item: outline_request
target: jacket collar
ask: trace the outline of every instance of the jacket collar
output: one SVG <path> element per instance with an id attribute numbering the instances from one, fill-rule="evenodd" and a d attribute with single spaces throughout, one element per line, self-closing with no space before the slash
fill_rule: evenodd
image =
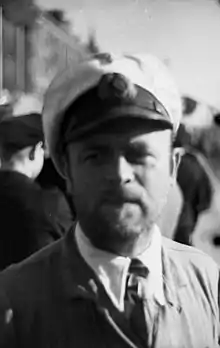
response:
<path id="1" fill-rule="evenodd" d="M 74 225 L 62 240 L 62 260 L 63 264 L 62 267 L 63 285 L 68 297 L 75 298 L 86 298 L 96 302 L 103 292 L 106 294 L 104 288 L 93 270 L 89 267 L 80 254 L 74 236 Z M 169 305 L 176 307 L 178 310 L 180 309 L 179 292 L 182 288 L 186 286 L 187 282 L 186 276 L 182 267 L 178 260 L 178 254 L 174 253 L 177 259 L 172 257 L 172 252 L 170 247 L 170 243 L 175 243 L 163 237 L 162 240 L 162 264 L 163 268 L 164 290 L 165 298 Z"/>
<path id="2" fill-rule="evenodd" d="M 78 223 L 75 230 L 75 237 L 77 246 L 81 255 L 86 262 L 93 270 L 100 280 L 117 308 L 121 311 L 123 311 L 124 305 L 124 297 L 126 289 L 127 274 L 131 260 L 129 257 L 125 257 L 101 250 L 93 246 L 82 230 Z M 151 242 L 143 253 L 136 257 L 148 268 L 149 272 L 147 283 L 149 285 L 148 292 L 149 295 L 154 295 L 155 300 L 161 305 L 164 305 L 164 296 L 162 272 L 161 235 L 159 228 L 155 224 Z"/>
<path id="3" fill-rule="evenodd" d="M 74 233 L 75 226 L 69 230 L 65 236 L 62 241 L 62 255 L 61 259 L 63 264 L 62 265 L 63 286 L 68 296 L 72 298 L 85 297 L 95 301 L 97 297 L 97 293 L 98 289 L 97 284 L 98 280 L 95 274 L 92 269 L 88 266 L 80 254 L 75 240 Z"/>

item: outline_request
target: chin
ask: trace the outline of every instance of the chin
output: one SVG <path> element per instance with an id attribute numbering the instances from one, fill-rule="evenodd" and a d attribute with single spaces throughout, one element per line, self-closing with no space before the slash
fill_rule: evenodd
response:
<path id="1" fill-rule="evenodd" d="M 127 245 L 132 245 L 143 234 L 148 234 L 151 229 L 152 225 L 149 221 L 149 217 L 144 214 L 140 206 L 132 204 L 126 204 L 119 208 L 111 206 L 103 205 L 101 209 L 98 209 L 88 216 L 81 216 L 81 221 L 79 220 L 84 232 L 91 241 L 97 248 L 111 252 L 115 252 L 123 249 Z"/>
<path id="2" fill-rule="evenodd" d="M 123 241 L 126 242 L 130 241 L 135 240 L 143 233 L 146 233 L 147 231 L 147 226 L 141 222 L 137 223 L 130 221 L 123 220 L 111 225 L 110 228 L 116 237 L 116 239 L 118 235 L 118 239 Z"/>
<path id="3" fill-rule="evenodd" d="M 140 205 L 131 203 L 127 203 L 122 206 L 123 207 L 118 208 L 106 206 L 101 209 L 100 214 L 104 217 L 105 221 L 108 221 L 110 225 L 119 226 L 125 230 L 132 231 L 138 233 L 138 231 L 142 231 L 144 229 L 148 226 L 148 221 L 153 219 L 149 219 L 149 211 L 144 211 Z"/>
<path id="4" fill-rule="evenodd" d="M 119 255 L 126 255 L 128 250 L 131 250 L 142 236 L 148 236 L 151 229 L 146 226 L 146 224 L 140 223 L 133 223 L 129 220 L 117 221 L 102 224 L 102 230 L 100 224 L 98 231 L 96 229 L 96 235 L 93 235 L 93 239 L 91 241 L 97 248 Z"/>
<path id="5" fill-rule="evenodd" d="M 137 222 L 143 218 L 143 212 L 141 208 L 138 204 L 130 203 L 123 203 L 125 204 L 119 206 L 115 205 L 108 205 L 106 204 L 101 207 L 100 212 L 100 216 L 104 216 L 106 220 L 111 220 L 120 222 L 120 221 L 124 222 L 128 222 L 133 224 Z"/>

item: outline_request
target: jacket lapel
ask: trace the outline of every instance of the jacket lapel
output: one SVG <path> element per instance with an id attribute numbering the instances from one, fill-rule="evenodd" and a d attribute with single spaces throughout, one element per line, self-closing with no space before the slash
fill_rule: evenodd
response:
<path id="1" fill-rule="evenodd" d="M 164 287 L 164 292 L 166 301 L 165 306 L 161 307 L 157 331 L 157 335 L 155 347 L 161 347 L 161 346 L 173 348 L 188 348 L 192 347 L 191 339 L 188 335 L 189 331 L 184 330 L 184 323 L 181 298 L 184 296 L 184 291 L 186 290 L 187 280 L 184 270 L 181 268 L 180 263 L 176 262 L 171 258 L 169 250 L 169 245 L 170 241 L 163 237 L 162 256 L 163 269 Z"/>
<path id="2" fill-rule="evenodd" d="M 179 262 L 178 266 L 178 268 L 176 264 L 170 256 L 169 249 L 169 245 L 171 241 L 166 238 L 163 237 L 162 252 L 162 263 L 164 283 L 164 291 L 167 302 L 171 305 L 177 309 L 177 311 L 181 311 L 180 292 L 184 289 L 188 282 L 183 267 L 182 269 Z"/>
<path id="3" fill-rule="evenodd" d="M 125 318 L 124 314 L 118 311 L 107 294 L 102 284 L 92 269 L 87 264 L 79 252 L 74 235 L 74 228 L 72 228 L 66 235 L 63 240 L 62 249 L 62 266 L 63 286 L 66 297 L 72 300 L 83 299 L 90 301 L 94 304 L 99 317 L 106 321 L 111 327 L 111 329 L 117 340 L 118 335 L 125 345 L 127 347 L 137 348 L 138 347 L 142 348 L 138 338 L 131 332 L 128 320 Z"/>
<path id="4" fill-rule="evenodd" d="M 138 339 L 131 331 L 126 317 L 116 309 L 106 292 L 103 286 L 93 271 L 87 264 L 79 253 L 74 236 L 74 229 L 71 229 L 63 240 L 62 249 L 62 265 L 63 287 L 66 297 L 72 300 L 81 299 L 87 300 L 93 303 L 102 325 L 102 319 L 110 325 L 112 332 L 116 339 L 120 337 L 125 345 L 133 348 L 142 347 Z M 181 348 L 180 342 L 183 342 L 182 347 L 186 347 L 185 342 L 189 343 L 188 347 L 192 347 L 190 337 L 186 337 L 186 333 L 183 332 L 182 309 L 180 300 L 182 291 L 186 289 L 187 279 L 183 268 L 181 269 L 180 263 L 176 264 L 170 256 L 169 247 L 169 241 L 165 237 L 163 241 L 162 254 L 163 273 L 164 283 L 164 291 L 166 302 L 165 306 L 161 306 L 156 335 L 155 343 L 155 347 L 168 346 L 172 348 Z"/>

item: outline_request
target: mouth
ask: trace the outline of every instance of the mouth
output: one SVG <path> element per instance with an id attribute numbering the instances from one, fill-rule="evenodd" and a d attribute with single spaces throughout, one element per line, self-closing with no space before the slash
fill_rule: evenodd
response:
<path id="1" fill-rule="evenodd" d="M 132 209 L 132 205 L 135 210 L 138 207 L 140 209 L 145 213 L 143 214 L 147 214 L 148 210 L 148 204 L 147 197 L 142 190 L 139 189 L 135 187 L 133 188 L 128 188 L 124 189 L 122 188 L 115 190 L 107 190 L 103 191 L 103 195 L 100 203 L 104 206 L 118 210 L 119 209 L 120 211 L 123 207 L 127 206 L 127 208 Z"/>
<path id="2" fill-rule="evenodd" d="M 136 195 L 128 193 L 124 194 L 113 194 L 105 195 L 104 199 L 102 201 L 103 204 L 111 205 L 120 206 L 124 204 L 133 204 L 140 205 L 141 203 L 140 197 Z"/>

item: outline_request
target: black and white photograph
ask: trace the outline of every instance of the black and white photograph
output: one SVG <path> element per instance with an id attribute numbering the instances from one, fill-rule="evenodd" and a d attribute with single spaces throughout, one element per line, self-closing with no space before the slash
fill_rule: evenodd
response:
<path id="1" fill-rule="evenodd" d="M 220 348 L 220 0 L 0 0 L 0 348 Z"/>

